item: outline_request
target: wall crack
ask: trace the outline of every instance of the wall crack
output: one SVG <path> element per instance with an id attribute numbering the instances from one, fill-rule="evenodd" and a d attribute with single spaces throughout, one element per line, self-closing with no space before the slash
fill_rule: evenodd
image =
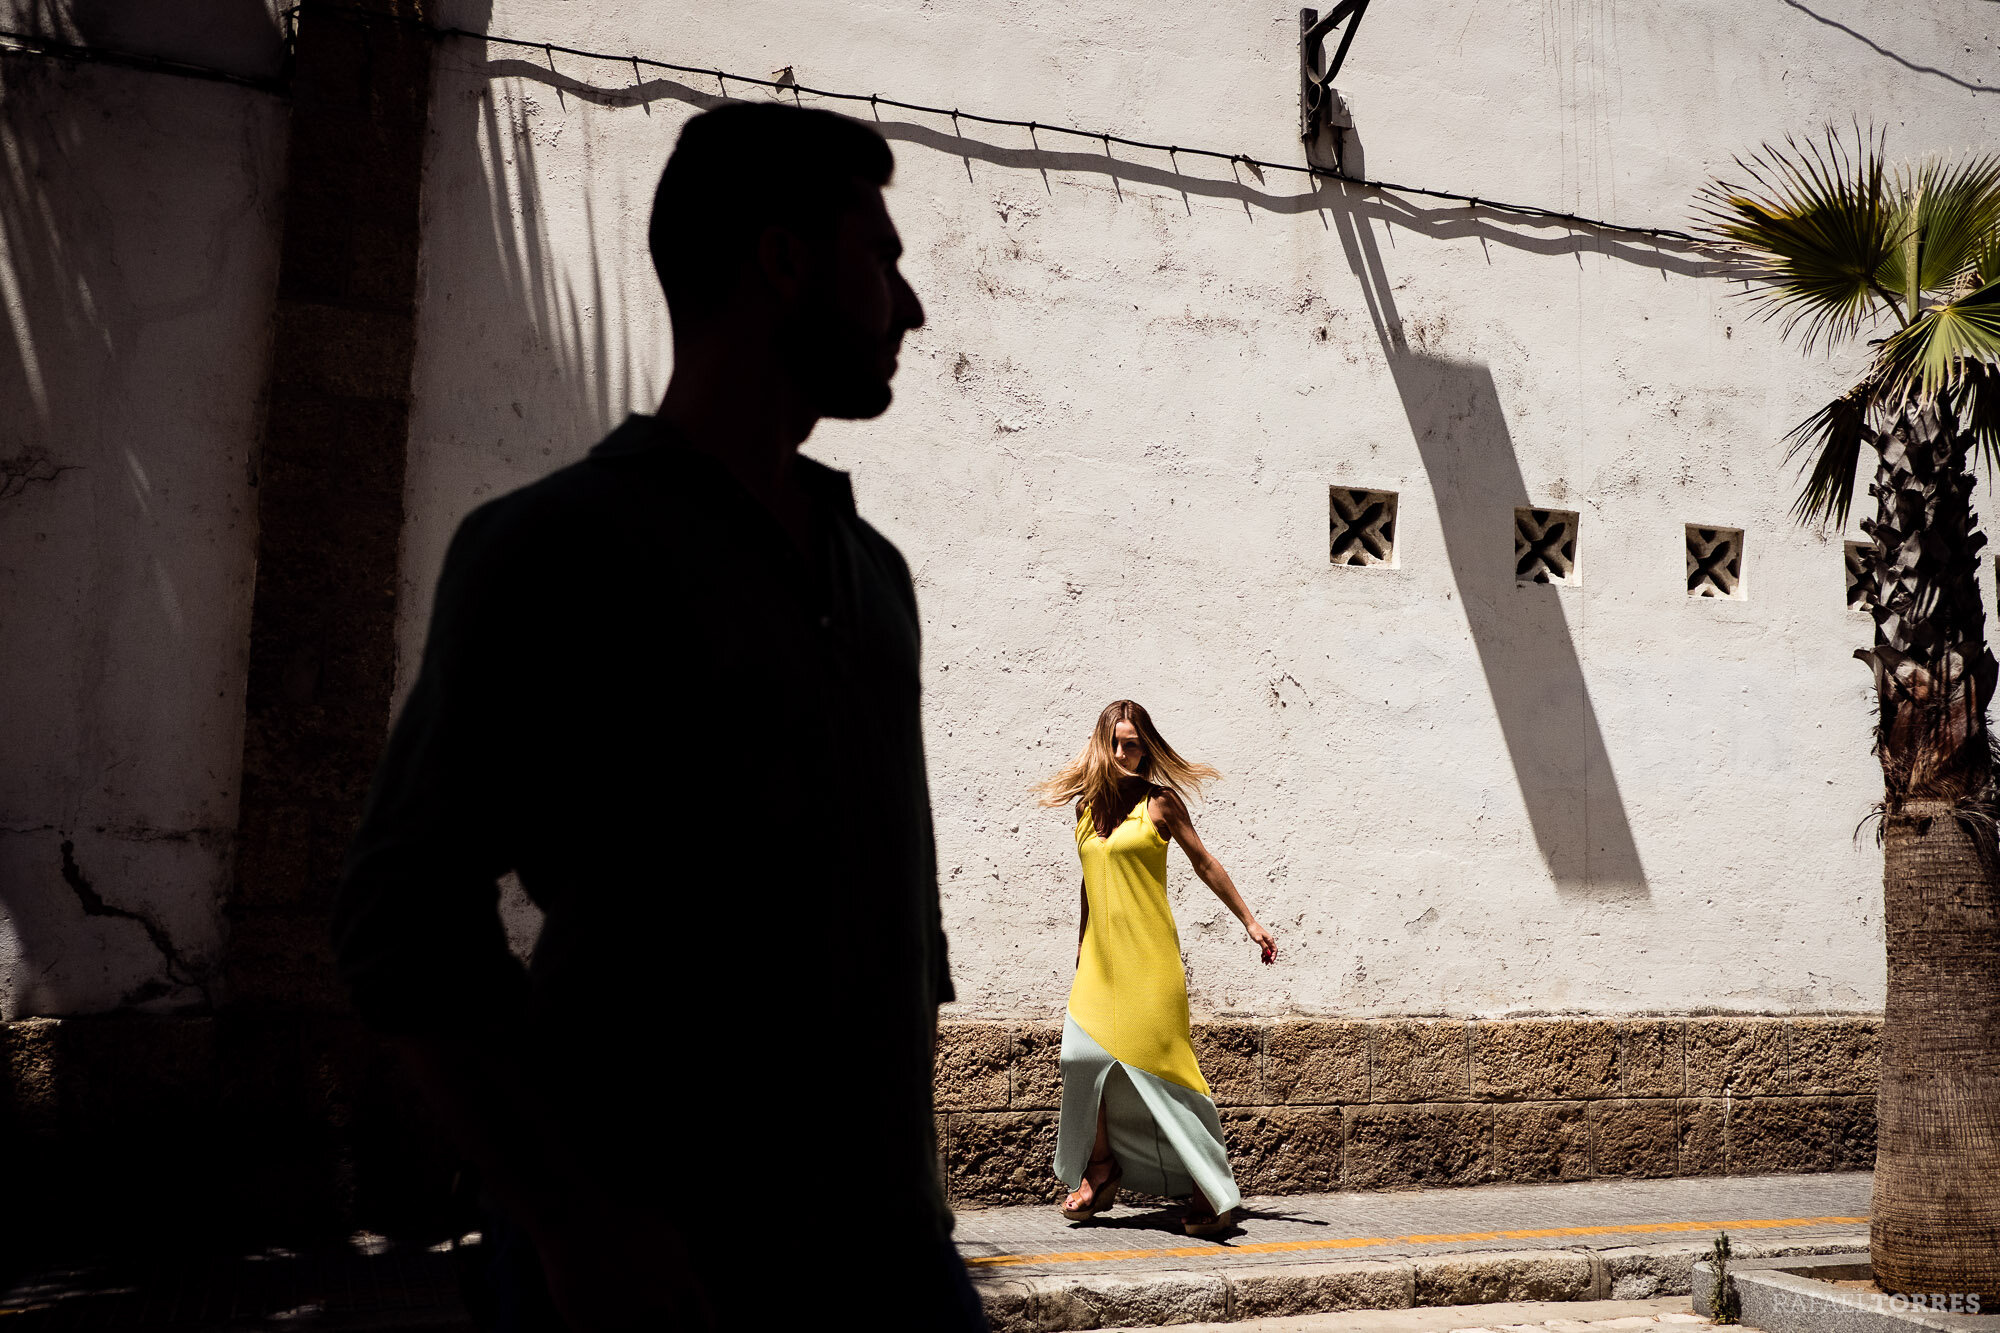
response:
<path id="1" fill-rule="evenodd" d="M 0 500 L 10 499 L 25 491 L 29 484 L 54 482 L 63 472 L 82 470 L 82 465 L 57 463 L 38 451 L 31 450 L 11 457 L 0 458 Z"/>
<path id="2" fill-rule="evenodd" d="M 107 903 L 81 869 L 75 857 L 75 843 L 66 837 L 60 844 L 62 878 L 75 895 L 85 916 L 129 920 L 140 926 L 164 962 L 167 981 L 176 986 L 194 989 L 201 995 L 205 1007 L 212 1007 L 213 1002 L 206 975 L 207 969 L 194 966 L 184 957 L 166 929 L 149 915 Z M 155 979 L 142 984 L 122 998 L 121 1007 L 131 1007 L 166 994 L 169 986 Z"/>

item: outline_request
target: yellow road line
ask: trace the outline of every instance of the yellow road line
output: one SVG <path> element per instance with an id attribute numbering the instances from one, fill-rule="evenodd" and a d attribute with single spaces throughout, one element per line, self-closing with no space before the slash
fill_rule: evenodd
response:
<path id="1" fill-rule="evenodd" d="M 1437 1244 L 1495 1240 L 1701 1232 L 1720 1230 L 1755 1230 L 1842 1224 L 1867 1224 L 1867 1217 L 1822 1216 L 1818 1217 L 1671 1222 L 1406 1235 L 1395 1237 L 1357 1237 L 1147 1249 L 1113 1250 L 967 1257 L 968 1266 L 988 1266 L 1098 1262 L 1148 1258 L 1257 1254 L 1367 1248 L 1401 1244 Z"/>

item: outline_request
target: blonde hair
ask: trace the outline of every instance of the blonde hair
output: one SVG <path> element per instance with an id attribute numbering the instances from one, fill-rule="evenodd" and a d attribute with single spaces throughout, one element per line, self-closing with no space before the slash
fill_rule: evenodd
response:
<path id="1" fill-rule="evenodd" d="M 1204 783 L 1221 779 L 1219 771 L 1209 765 L 1192 763 L 1180 756 L 1155 728 L 1146 710 L 1134 701 L 1123 699 L 1112 702 L 1100 713 L 1087 744 L 1063 769 L 1035 786 L 1043 806 L 1056 807 L 1075 802 L 1096 812 L 1110 813 L 1121 778 L 1139 777 L 1184 797 L 1197 793 Z M 1145 745 L 1146 758 L 1137 774 L 1121 769 L 1113 753 L 1115 726 L 1120 722 L 1130 722 Z"/>

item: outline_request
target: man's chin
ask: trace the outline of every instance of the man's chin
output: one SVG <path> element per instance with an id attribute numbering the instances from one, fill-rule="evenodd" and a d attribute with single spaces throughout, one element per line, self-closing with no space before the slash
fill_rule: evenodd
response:
<path id="1" fill-rule="evenodd" d="M 822 406 L 820 416 L 833 419 L 862 420 L 875 418 L 883 414 L 891 404 L 893 397 L 892 389 L 886 381 L 845 386 L 828 395 Z"/>

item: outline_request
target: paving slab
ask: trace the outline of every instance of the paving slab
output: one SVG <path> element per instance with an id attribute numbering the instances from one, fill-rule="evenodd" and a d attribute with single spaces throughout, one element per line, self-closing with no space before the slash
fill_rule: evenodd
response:
<path id="1" fill-rule="evenodd" d="M 1187 1238 L 1174 1208 L 1115 1208 L 1086 1224 L 1067 1223 L 1051 1206 L 961 1212 L 957 1238 L 997 1333 L 1056 1333 L 1060 1330 L 1242 1322 L 1356 1310 L 1399 1310 L 1492 1303 L 1682 1298 L 1715 1233 L 1727 1230 L 1744 1258 L 1838 1252 L 1865 1245 L 1871 1176 L 1856 1174 L 1603 1182 L 1247 1199 L 1232 1233 L 1209 1241 Z"/>
<path id="2" fill-rule="evenodd" d="M 1708 1319 L 1689 1312 L 1687 1299 L 1662 1300 L 1509 1303 L 1388 1311 L 1350 1311 L 1216 1324 L 1172 1326 L 1176 1333 L 1691 1333 L 1716 1326 Z M 1760 1333 L 1746 1325 L 1738 1325 L 1737 1333 Z"/>
<path id="3" fill-rule="evenodd" d="M 959 1211 L 955 1238 L 968 1265 L 978 1277 L 1134 1272 L 1455 1253 L 1497 1250 L 1619 1249 L 1673 1242 L 1706 1242 L 1720 1229 L 1749 1244 L 1851 1236 L 1866 1229 L 1873 1173 L 1583 1182 L 1376 1193 L 1339 1193 L 1246 1199 L 1234 1231 L 1211 1241 L 1188 1238 L 1179 1225 L 1179 1209 L 1118 1206 L 1088 1224 L 1068 1223 L 1052 1205 Z"/>

